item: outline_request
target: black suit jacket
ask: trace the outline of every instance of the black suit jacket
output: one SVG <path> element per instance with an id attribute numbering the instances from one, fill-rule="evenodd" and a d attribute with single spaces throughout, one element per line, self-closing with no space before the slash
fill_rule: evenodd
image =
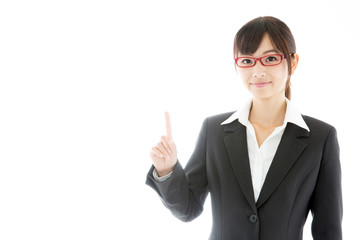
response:
<path id="1" fill-rule="evenodd" d="M 314 240 L 342 240 L 341 224 L 342 220 L 342 207 L 341 174 L 339 156 L 339 148 L 335 128 L 321 121 L 307 116 L 303 117 L 311 132 L 291 123 L 287 125 L 265 180 L 257 202 L 255 202 L 251 177 L 246 136 L 246 128 L 237 120 L 225 125 L 220 124 L 233 113 L 226 113 L 207 118 L 203 123 L 194 152 L 185 168 L 178 162 L 170 178 L 163 182 L 158 182 L 152 177 L 153 167 L 149 170 L 146 183 L 156 191 L 173 214 L 183 221 L 190 221 L 197 217 L 203 211 L 203 204 L 209 192 L 211 199 L 213 222 L 210 239 L 215 240 L 301 240 L 304 224 L 310 209 L 313 215 L 312 232 Z"/>

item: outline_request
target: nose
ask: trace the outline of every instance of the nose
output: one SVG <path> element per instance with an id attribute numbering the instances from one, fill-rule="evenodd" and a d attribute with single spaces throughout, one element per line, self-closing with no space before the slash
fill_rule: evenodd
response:
<path id="1" fill-rule="evenodd" d="M 252 67 L 253 72 L 252 75 L 255 78 L 265 77 L 266 75 L 265 68 L 261 63 L 257 61 L 255 65 L 255 66 Z"/>
<path id="2" fill-rule="evenodd" d="M 253 75 L 254 78 L 260 77 L 258 78 L 263 77 L 264 77 L 267 75 L 263 72 L 254 72 Z"/>

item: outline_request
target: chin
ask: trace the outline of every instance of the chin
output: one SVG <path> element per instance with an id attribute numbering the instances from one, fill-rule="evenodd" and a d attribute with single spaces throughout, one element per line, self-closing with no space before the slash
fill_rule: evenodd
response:
<path id="1" fill-rule="evenodd" d="M 251 93 L 253 97 L 254 98 L 263 100 L 267 100 L 276 98 L 283 97 L 285 98 L 285 92 L 277 93 L 257 93 L 251 92 Z"/>
<path id="2" fill-rule="evenodd" d="M 275 95 L 265 91 L 262 92 L 258 91 L 251 91 L 251 95 L 255 98 L 262 99 L 272 98 L 271 97 Z"/>

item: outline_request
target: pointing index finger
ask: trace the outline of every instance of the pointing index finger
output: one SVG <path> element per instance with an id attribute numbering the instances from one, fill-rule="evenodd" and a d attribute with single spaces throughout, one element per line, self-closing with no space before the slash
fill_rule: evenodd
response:
<path id="1" fill-rule="evenodd" d="M 166 128 L 166 134 L 167 136 L 170 141 L 172 140 L 172 131 L 171 126 L 170 117 L 168 112 L 165 112 Z"/>

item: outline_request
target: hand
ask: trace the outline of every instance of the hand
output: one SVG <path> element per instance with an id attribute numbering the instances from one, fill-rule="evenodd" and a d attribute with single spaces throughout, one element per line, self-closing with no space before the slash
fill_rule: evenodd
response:
<path id="1" fill-rule="evenodd" d="M 177 162 L 177 155 L 176 146 L 172 138 L 172 133 L 171 128 L 170 117 L 168 112 L 165 112 L 166 128 L 166 136 L 162 136 L 159 142 L 151 149 L 150 154 L 153 164 L 159 177 L 163 176 L 173 171 L 174 167 Z"/>

